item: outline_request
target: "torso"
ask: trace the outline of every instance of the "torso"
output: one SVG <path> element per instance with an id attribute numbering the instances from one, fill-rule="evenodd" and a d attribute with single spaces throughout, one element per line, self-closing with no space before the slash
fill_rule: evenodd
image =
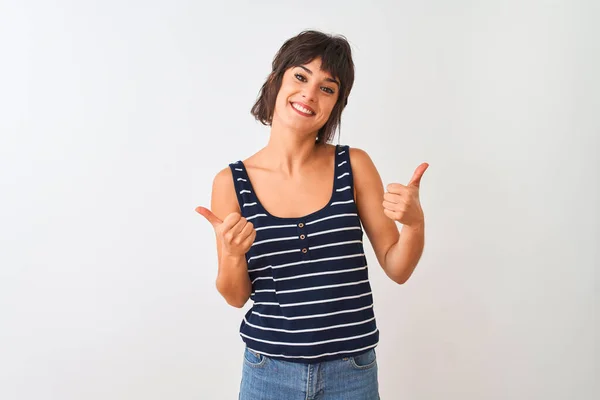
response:
<path id="1" fill-rule="evenodd" d="M 251 287 L 252 307 L 245 315 L 240 327 L 240 334 L 250 350 L 278 359 L 306 363 L 316 363 L 357 355 L 377 346 L 379 334 L 374 314 L 372 291 L 369 281 L 369 271 L 363 244 L 363 232 L 356 202 L 352 192 L 354 179 L 348 146 L 325 146 L 313 158 L 287 176 L 260 152 L 246 161 L 228 164 L 242 216 L 252 223 L 256 230 L 256 238 L 245 255 Z"/>

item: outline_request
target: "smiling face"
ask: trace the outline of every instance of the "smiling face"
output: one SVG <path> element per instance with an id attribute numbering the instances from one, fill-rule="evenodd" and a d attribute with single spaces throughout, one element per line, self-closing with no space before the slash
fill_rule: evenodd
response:
<path id="1" fill-rule="evenodd" d="M 290 68 L 283 75 L 281 86 L 277 95 L 273 118 L 273 122 L 283 125 L 303 133 L 316 135 L 319 129 L 325 125 L 329 118 L 338 98 L 339 86 L 339 81 L 333 78 L 328 72 L 321 70 L 321 58 L 316 58 L 307 64 Z"/>

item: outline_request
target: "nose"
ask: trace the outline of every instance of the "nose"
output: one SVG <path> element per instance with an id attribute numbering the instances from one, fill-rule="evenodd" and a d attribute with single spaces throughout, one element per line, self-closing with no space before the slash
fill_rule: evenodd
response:
<path id="1" fill-rule="evenodd" d="M 319 86 L 317 85 L 306 85 L 303 90 L 302 97 L 307 101 L 313 102 L 316 100 L 317 96 L 317 91 L 319 90 Z"/>

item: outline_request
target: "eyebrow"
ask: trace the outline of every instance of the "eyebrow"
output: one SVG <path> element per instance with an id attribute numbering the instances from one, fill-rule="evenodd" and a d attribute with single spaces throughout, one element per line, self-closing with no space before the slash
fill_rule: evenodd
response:
<path id="1" fill-rule="evenodd" d="M 340 84 L 337 80 L 330 77 L 325 78 L 325 82 L 326 81 L 334 83 L 335 83 L 339 88 Z M 312 71 L 304 66 L 298 66 L 307 72 L 308 74 L 312 75 L 313 73 Z"/>

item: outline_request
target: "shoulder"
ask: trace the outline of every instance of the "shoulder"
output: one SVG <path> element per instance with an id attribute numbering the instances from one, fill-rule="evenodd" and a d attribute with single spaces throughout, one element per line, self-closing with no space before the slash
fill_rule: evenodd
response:
<path id="1" fill-rule="evenodd" d="M 375 166 L 371 158 L 368 153 L 364 150 L 359 148 L 355 148 L 349 147 L 349 156 L 352 167 L 353 173 L 356 177 L 357 173 L 360 176 L 367 175 L 371 175 L 375 170 L 376 172 Z"/>
<path id="2" fill-rule="evenodd" d="M 218 172 L 215 176 L 213 180 L 213 191 L 215 187 L 219 189 L 228 188 L 234 188 L 233 179 L 233 175 L 230 166 L 229 167 L 224 168 Z"/>
<path id="3" fill-rule="evenodd" d="M 353 164 L 356 163 L 362 165 L 371 163 L 372 165 L 372 161 L 369 155 L 365 150 L 358 148 L 353 147 L 349 147 L 349 155 Z"/>
<path id="4" fill-rule="evenodd" d="M 215 175 L 212 186 L 211 207 L 215 215 L 222 219 L 226 217 L 230 213 L 239 211 L 239 206 L 231 169 L 229 166 L 224 168 Z"/>
<path id="5" fill-rule="evenodd" d="M 360 193 L 362 187 L 369 187 L 374 184 L 380 182 L 380 178 L 379 173 L 368 153 L 362 149 L 349 147 L 349 156 L 355 185 Z"/>

